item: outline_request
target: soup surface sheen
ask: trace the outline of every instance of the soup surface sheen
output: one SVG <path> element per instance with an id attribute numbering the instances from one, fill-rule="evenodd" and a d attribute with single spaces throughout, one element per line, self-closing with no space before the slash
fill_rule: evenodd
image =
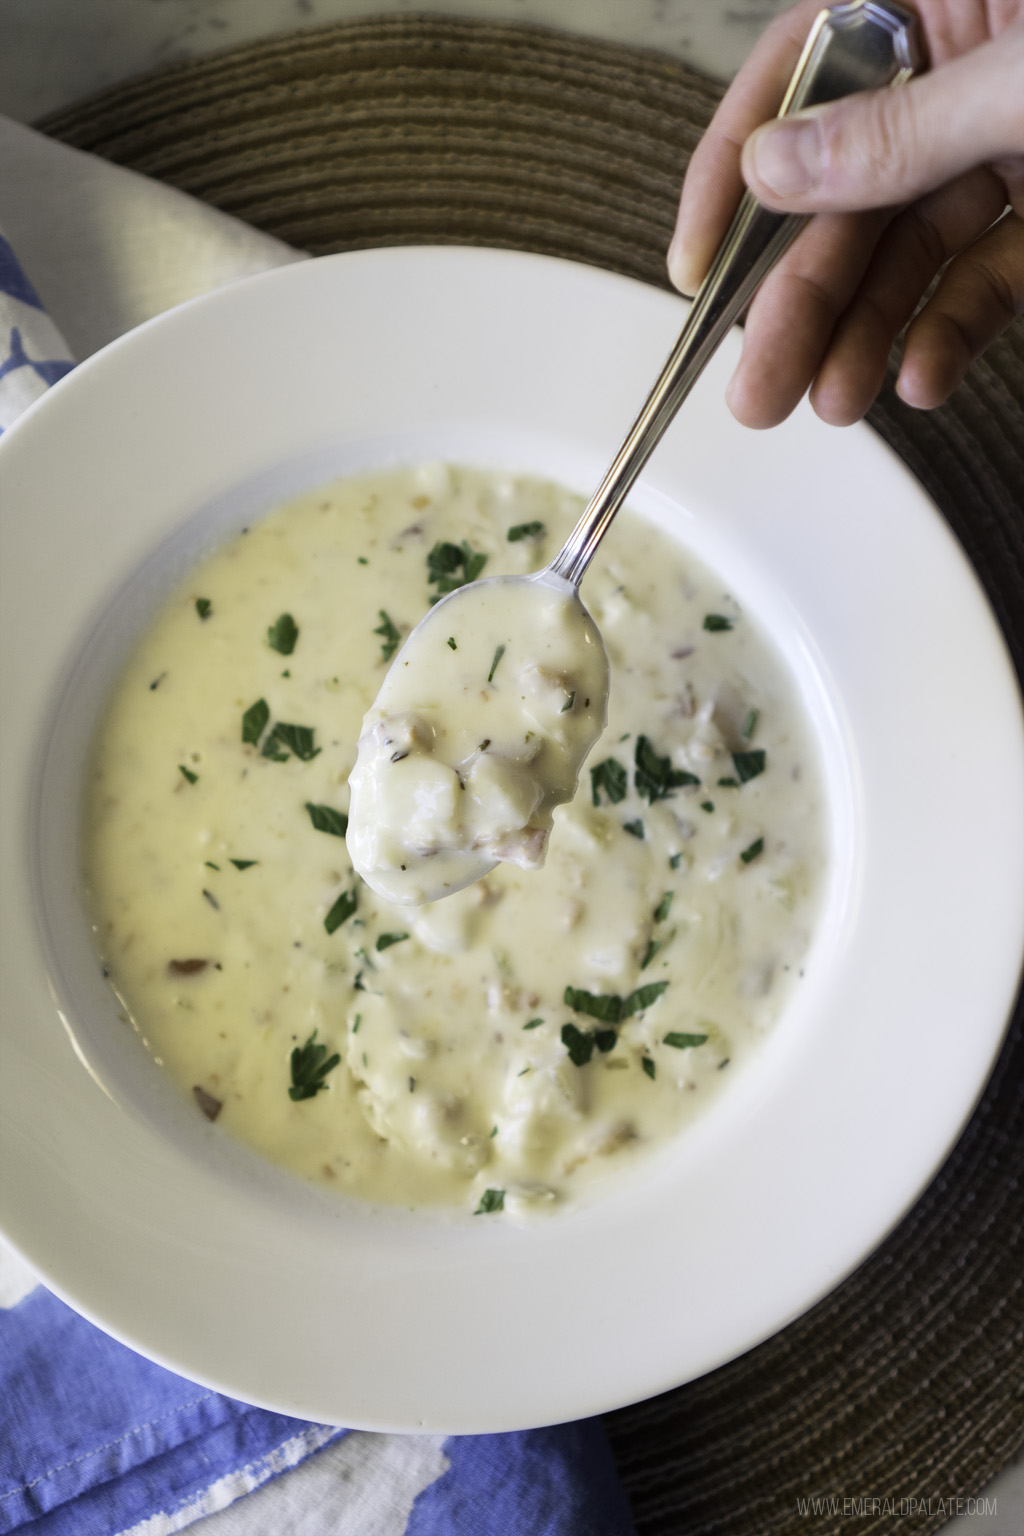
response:
<path id="1" fill-rule="evenodd" d="M 719 581 L 665 534 L 626 511 L 596 557 L 584 593 L 612 664 L 608 727 L 584 768 L 576 799 L 556 810 L 544 868 L 526 871 L 510 863 L 433 906 L 390 905 L 354 874 L 343 834 L 360 725 L 401 642 L 435 599 L 463 579 L 535 570 L 554 554 L 580 511 L 579 499 L 547 483 L 431 464 L 343 481 L 295 499 L 214 552 L 172 594 L 129 661 L 98 732 L 87 787 L 85 867 L 99 950 L 124 1009 L 157 1062 L 217 1125 L 298 1174 L 372 1201 L 522 1214 L 554 1208 L 668 1141 L 732 1077 L 791 995 L 817 918 L 826 859 L 826 806 L 818 756 L 793 685 L 779 659 Z M 494 656 L 479 656 L 483 684 Z"/>

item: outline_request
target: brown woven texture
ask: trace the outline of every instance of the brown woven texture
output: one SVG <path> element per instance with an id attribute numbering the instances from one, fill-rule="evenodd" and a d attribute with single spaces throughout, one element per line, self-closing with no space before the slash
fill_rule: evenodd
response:
<path id="1" fill-rule="evenodd" d="M 39 125 L 62 140 L 168 182 L 314 254 L 389 244 L 458 243 L 527 249 L 589 262 L 665 287 L 664 260 L 683 168 L 718 99 L 719 88 L 666 57 L 528 27 L 410 16 L 373 19 L 302 32 L 177 67 L 106 92 Z M 951 1499 L 976 1494 L 1024 1442 L 1024 1019 L 1021 1007 L 982 1103 L 939 1176 L 881 1248 L 817 1307 L 763 1345 L 696 1382 L 605 1418 L 641 1536 L 937 1530 L 949 1516 Z M 869 419 L 918 476 L 951 523 L 988 590 L 1019 670 L 1024 673 L 1024 331 L 1019 325 L 974 368 L 950 405 L 929 415 L 910 412 L 888 388 Z M 841 1501 L 835 1513 L 804 1513 L 797 1502 L 814 1496 Z M 842 1499 L 890 1500 L 853 1514 Z"/>

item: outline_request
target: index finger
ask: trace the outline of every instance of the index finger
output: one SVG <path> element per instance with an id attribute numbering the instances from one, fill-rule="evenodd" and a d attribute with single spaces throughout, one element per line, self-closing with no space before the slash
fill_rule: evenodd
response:
<path id="1" fill-rule="evenodd" d="M 753 130 L 777 114 L 784 93 L 813 23 L 822 8 L 822 0 L 802 0 L 768 26 L 725 94 L 686 171 L 675 229 L 668 255 L 669 276 L 676 288 L 692 294 L 703 280 L 746 186 L 740 170 L 742 146 Z"/>

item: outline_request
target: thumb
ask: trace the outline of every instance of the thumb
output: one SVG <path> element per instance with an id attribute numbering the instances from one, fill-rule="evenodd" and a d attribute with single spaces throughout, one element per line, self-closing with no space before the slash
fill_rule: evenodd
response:
<path id="1" fill-rule="evenodd" d="M 867 92 L 765 124 L 745 142 L 742 159 L 743 176 L 754 195 L 770 206 L 798 212 L 866 209 L 907 203 L 973 167 L 1000 156 L 1024 153 L 1024 26 L 1017 24 L 995 39 L 899 88 Z"/>

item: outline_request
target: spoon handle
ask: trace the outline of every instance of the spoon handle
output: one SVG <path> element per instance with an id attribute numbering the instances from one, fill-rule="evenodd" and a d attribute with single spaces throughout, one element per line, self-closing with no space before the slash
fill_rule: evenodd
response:
<path id="1" fill-rule="evenodd" d="M 694 299 L 683 330 L 658 379 L 597 490 L 550 570 L 578 586 L 600 541 L 641 470 L 703 370 L 760 285 L 809 218 L 805 215 L 783 214 L 767 209 L 746 191 L 708 273 Z M 852 0 L 823 9 L 816 19 L 779 110 L 779 117 L 856 92 L 905 82 L 920 65 L 914 13 L 901 6 L 878 0 Z"/>

